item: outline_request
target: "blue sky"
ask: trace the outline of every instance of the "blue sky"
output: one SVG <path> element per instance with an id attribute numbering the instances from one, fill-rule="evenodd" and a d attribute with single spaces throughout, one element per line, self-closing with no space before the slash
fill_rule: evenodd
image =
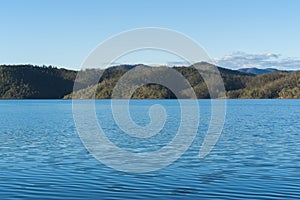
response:
<path id="1" fill-rule="evenodd" d="M 208 0 L 204 1 L 198 0 L 114 0 L 99 1 L 88 0 L 84 1 L 68 0 L 25 0 L 0 0 L 0 24 L 1 28 L 0 35 L 0 64 L 16 64 L 20 63 L 43 64 L 69 68 L 78 69 L 80 65 L 92 50 L 101 42 L 111 36 L 129 29 L 145 27 L 159 27 L 172 29 L 183 33 L 191 37 L 204 47 L 212 58 L 216 58 L 216 62 L 227 67 L 235 68 L 240 66 L 250 66 L 251 62 L 256 63 L 252 66 L 263 67 L 272 67 L 279 63 L 278 68 L 288 68 L 295 69 L 300 63 L 299 59 L 300 45 L 300 0 Z M 235 61 L 236 55 L 245 55 L 247 61 L 246 65 L 239 56 L 238 66 Z M 126 61 L 131 62 L 141 62 L 132 56 Z M 266 57 L 261 61 L 262 56 Z M 256 60 L 257 55 L 260 60 Z"/>

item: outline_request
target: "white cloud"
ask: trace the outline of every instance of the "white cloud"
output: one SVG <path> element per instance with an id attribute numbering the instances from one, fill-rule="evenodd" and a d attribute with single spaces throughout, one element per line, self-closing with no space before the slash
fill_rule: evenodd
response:
<path id="1" fill-rule="evenodd" d="M 285 70 L 299 70 L 300 68 L 300 59 L 292 58 L 284 58 L 279 54 L 270 53 L 260 54 L 249 54 L 242 52 L 235 52 L 230 55 L 227 55 L 221 58 L 217 58 L 213 59 L 215 63 L 219 66 L 229 68 L 235 69 L 244 68 L 251 68 L 253 67 L 265 69 L 263 68 L 275 68 Z"/>

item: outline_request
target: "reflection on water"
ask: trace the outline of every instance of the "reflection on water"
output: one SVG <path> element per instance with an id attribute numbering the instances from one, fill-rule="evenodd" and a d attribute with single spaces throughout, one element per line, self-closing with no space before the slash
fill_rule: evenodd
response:
<path id="1" fill-rule="evenodd" d="M 135 199 L 155 198 L 176 199 L 210 198 L 223 199 L 299 199 L 300 193 L 300 100 L 228 100 L 228 110 L 226 123 L 220 139 L 212 152 L 204 159 L 199 159 L 198 154 L 210 117 L 210 107 L 209 100 L 200 100 L 201 122 L 197 137 L 187 152 L 173 164 L 161 170 L 144 174 L 128 174 L 111 169 L 100 163 L 89 154 L 82 144 L 75 130 L 71 107 L 71 101 L 0 101 L 0 145 L 0 199 L 39 199 L 43 198 L 56 199 L 82 199 L 92 198 L 103 199 L 107 198 L 112 199 L 126 198 Z M 133 151 L 157 150 L 166 144 L 173 138 L 180 122 L 180 112 L 177 101 L 152 100 L 136 101 L 131 102 L 131 108 L 132 118 L 140 125 L 149 123 L 147 112 L 150 105 L 159 103 L 164 106 L 168 114 L 167 122 L 161 133 L 151 138 L 143 140 L 131 137 L 121 132 L 119 128 L 115 126 L 111 115 L 109 101 L 97 101 L 97 113 L 99 117 L 99 122 L 106 132 L 109 139 L 120 147 Z"/>

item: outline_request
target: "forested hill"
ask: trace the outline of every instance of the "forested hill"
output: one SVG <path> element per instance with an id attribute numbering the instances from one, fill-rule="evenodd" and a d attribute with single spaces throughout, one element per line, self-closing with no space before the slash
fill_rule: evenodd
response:
<path id="1" fill-rule="evenodd" d="M 32 99 L 37 98 L 46 99 L 54 99 L 61 98 L 68 93 L 72 92 L 73 85 L 73 81 L 77 72 L 64 69 L 59 69 L 51 67 L 52 66 L 46 67 L 47 66 L 40 67 L 29 65 L 2 65 L 0 68 L 0 98 L 19 99 Z"/>
<path id="2" fill-rule="evenodd" d="M 140 65 L 122 65 L 109 68 L 104 71 L 102 76 L 97 85 L 92 85 L 90 78 L 93 79 L 99 76 L 100 70 L 91 69 L 84 72 L 87 76 L 85 76 L 80 80 L 79 91 L 72 93 L 74 82 L 77 72 L 72 70 L 61 69 L 49 66 L 44 66 L 40 67 L 31 65 L 2 65 L 0 68 L 0 99 L 50 99 L 71 98 L 73 94 L 76 98 L 91 98 L 91 92 L 95 88 L 97 88 L 96 98 L 111 98 L 112 90 L 122 75 L 131 69 Z M 290 72 L 276 71 L 259 75 L 221 68 L 219 70 L 223 79 L 228 98 L 300 98 L 300 72 Z M 210 98 L 206 85 L 197 71 L 194 67 L 174 67 L 174 69 L 181 73 L 189 82 L 193 88 L 198 98 Z M 163 86 L 152 84 L 138 88 L 133 94 L 132 98 L 144 98 L 165 99 L 176 98 L 172 92 Z M 204 63 L 199 63 L 204 66 L 210 64 Z"/>
<path id="3" fill-rule="evenodd" d="M 0 99 L 58 99 L 62 98 L 73 91 L 73 87 L 77 72 L 72 70 L 60 69 L 50 66 L 42 66 L 42 67 L 30 65 L 0 65 Z M 86 88 L 89 84 L 88 80 L 81 80 L 80 88 Z M 96 70 L 89 70 L 85 72 L 95 76 L 97 75 Z"/>

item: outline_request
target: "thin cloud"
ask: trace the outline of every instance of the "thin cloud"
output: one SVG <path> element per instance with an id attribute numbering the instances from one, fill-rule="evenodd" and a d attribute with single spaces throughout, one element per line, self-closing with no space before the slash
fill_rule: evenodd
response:
<path id="1" fill-rule="evenodd" d="M 190 64 L 186 61 L 170 61 L 165 64 L 168 66 L 189 66 Z"/>
<path id="2" fill-rule="evenodd" d="M 216 64 L 223 67 L 235 69 L 244 68 L 253 68 L 253 67 L 265 69 L 266 68 L 275 68 L 283 70 L 299 70 L 300 68 L 300 60 L 295 58 L 284 58 L 279 54 L 270 53 L 260 54 L 249 54 L 242 52 L 235 52 L 230 55 L 225 56 L 221 58 L 215 58 L 214 60 L 215 64 Z"/>

